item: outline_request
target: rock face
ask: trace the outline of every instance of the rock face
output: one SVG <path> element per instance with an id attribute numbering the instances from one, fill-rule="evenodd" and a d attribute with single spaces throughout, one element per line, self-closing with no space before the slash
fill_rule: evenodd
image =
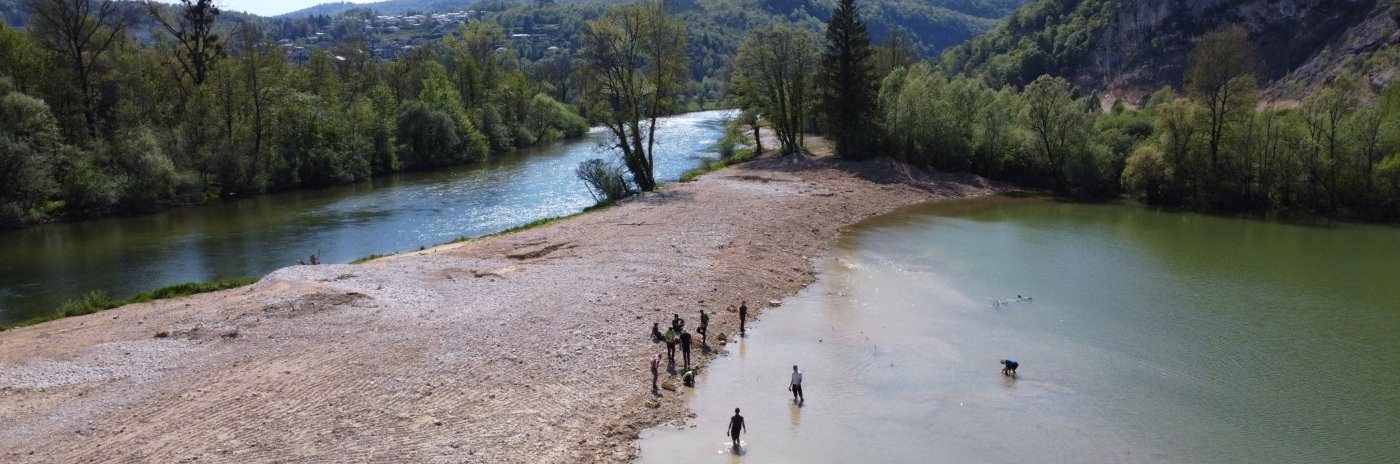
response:
<path id="1" fill-rule="evenodd" d="M 1113 13 L 1076 77 L 1081 84 L 1130 94 L 1147 93 L 1164 85 L 1180 86 L 1190 63 L 1190 53 L 1202 34 L 1234 23 L 1246 28 L 1259 52 L 1259 77 L 1270 99 L 1293 99 L 1335 76 L 1346 57 L 1372 53 L 1395 42 L 1395 3 L 1389 0 L 1246 0 L 1171 0 L 1122 2 L 1126 7 Z"/>
<path id="2" fill-rule="evenodd" d="M 1396 27 L 1397 2 L 1391 0 L 1039 0 L 1028 3 L 997 30 L 954 51 L 943 60 L 956 71 L 979 73 L 1017 83 L 1027 82 L 1042 73 L 1064 76 L 1081 87 L 1133 104 L 1162 86 L 1182 87 L 1191 52 L 1203 34 L 1235 24 L 1247 29 L 1260 57 L 1258 78 L 1268 100 L 1296 99 L 1345 70 L 1360 74 L 1373 85 L 1388 83 L 1395 60 L 1387 51 L 1400 40 Z M 1382 60 L 1367 59 L 1376 53 L 1386 57 Z"/>

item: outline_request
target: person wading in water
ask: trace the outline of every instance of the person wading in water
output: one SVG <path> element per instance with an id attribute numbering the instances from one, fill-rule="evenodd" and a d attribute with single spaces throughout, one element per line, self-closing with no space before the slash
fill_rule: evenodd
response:
<path id="1" fill-rule="evenodd" d="M 805 397 L 803 396 L 802 385 L 803 374 L 798 368 L 798 366 L 794 364 L 789 389 L 794 394 L 794 402 L 800 403 L 805 401 Z"/>
<path id="2" fill-rule="evenodd" d="M 732 438 L 733 452 L 738 453 L 740 449 L 740 436 L 741 432 L 746 432 L 746 427 L 744 418 L 740 414 L 740 409 L 736 407 L 734 416 L 731 417 L 729 424 L 729 431 L 728 436 Z"/>

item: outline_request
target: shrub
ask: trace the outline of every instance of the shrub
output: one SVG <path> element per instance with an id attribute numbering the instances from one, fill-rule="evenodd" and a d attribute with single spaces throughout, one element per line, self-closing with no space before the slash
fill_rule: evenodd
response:
<path id="1" fill-rule="evenodd" d="M 623 167 L 615 163 L 611 163 L 604 160 L 595 158 L 580 163 L 576 170 L 576 174 L 589 188 L 591 193 L 598 202 L 613 201 L 623 198 L 630 194 L 631 190 L 625 177 Z"/>

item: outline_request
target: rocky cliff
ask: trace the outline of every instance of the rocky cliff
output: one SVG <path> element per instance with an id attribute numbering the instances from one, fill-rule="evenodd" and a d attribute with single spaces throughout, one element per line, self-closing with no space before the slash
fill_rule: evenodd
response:
<path id="1" fill-rule="evenodd" d="M 1384 85 L 1391 78 L 1396 60 L 1392 48 L 1400 39 L 1396 25 L 1397 7 L 1395 0 L 1038 0 L 1025 5 L 995 30 L 946 53 L 941 64 L 948 71 L 984 75 L 990 80 L 1021 84 L 1047 73 L 1066 77 L 1086 89 L 1114 95 L 1131 103 L 1163 85 L 1181 86 L 1191 51 L 1203 33 L 1235 24 L 1245 27 L 1259 52 L 1258 76 L 1268 98 L 1275 100 L 1293 99 L 1347 71 L 1366 75 L 1373 85 Z"/>

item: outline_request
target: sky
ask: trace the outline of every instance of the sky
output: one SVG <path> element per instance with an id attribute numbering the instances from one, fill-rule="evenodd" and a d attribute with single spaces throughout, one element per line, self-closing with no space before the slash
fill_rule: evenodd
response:
<path id="1" fill-rule="evenodd" d="M 228 11 L 243 11 L 262 16 L 273 16 L 283 14 L 324 3 L 331 3 L 342 0 L 218 0 L 217 3 L 221 9 Z M 369 3 L 380 0 L 345 0 L 355 3 Z M 170 3 L 177 3 L 179 0 L 161 0 Z"/>

